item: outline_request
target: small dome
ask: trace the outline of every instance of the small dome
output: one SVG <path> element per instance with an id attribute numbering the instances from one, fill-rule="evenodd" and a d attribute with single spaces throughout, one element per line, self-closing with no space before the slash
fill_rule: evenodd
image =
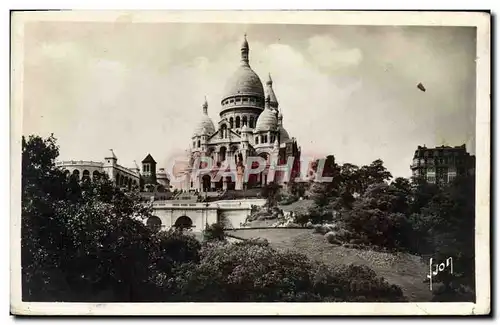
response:
<path id="1" fill-rule="evenodd" d="M 196 127 L 193 135 L 195 136 L 204 135 L 210 135 L 214 133 L 215 133 L 215 127 L 212 120 L 211 119 L 208 115 L 204 114 L 203 114 L 201 119 Z"/>
<path id="2" fill-rule="evenodd" d="M 215 128 L 213 122 L 208 115 L 208 104 L 205 96 L 205 100 L 202 106 L 203 110 L 202 118 L 195 129 L 193 136 L 208 135 L 215 133 Z"/>
<path id="3" fill-rule="evenodd" d="M 234 96 L 243 95 L 247 95 L 256 96 L 264 98 L 264 89 L 261 81 L 257 74 L 247 65 L 241 65 L 229 79 L 226 85 L 224 93 L 223 99 Z"/>
<path id="4" fill-rule="evenodd" d="M 267 131 L 269 130 L 273 131 L 277 130 L 278 124 L 278 120 L 274 111 L 269 108 L 269 95 L 266 99 L 266 107 L 262 113 L 259 116 L 256 123 L 255 132 Z"/>
<path id="5" fill-rule="evenodd" d="M 280 141 L 282 143 L 286 142 L 290 140 L 290 137 L 288 133 L 284 127 L 282 126 L 281 125 L 278 129 L 279 133 Z"/>

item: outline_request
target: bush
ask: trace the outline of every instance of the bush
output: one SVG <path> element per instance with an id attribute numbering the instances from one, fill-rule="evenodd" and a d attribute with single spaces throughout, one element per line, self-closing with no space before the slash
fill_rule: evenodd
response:
<path id="1" fill-rule="evenodd" d="M 327 233 L 324 236 L 327 241 L 331 244 L 343 245 L 342 244 L 342 242 L 337 239 L 337 233 L 332 231 Z"/>
<path id="2" fill-rule="evenodd" d="M 279 202 L 281 206 L 282 205 L 289 205 L 299 200 L 298 196 L 296 196 L 292 194 L 282 194 Z"/>
<path id="3" fill-rule="evenodd" d="M 234 245 L 244 246 L 247 245 L 251 246 L 252 245 L 261 246 L 265 247 L 269 246 L 269 243 L 267 239 L 261 238 L 252 238 L 250 239 L 234 243 Z"/>
<path id="4" fill-rule="evenodd" d="M 184 264 L 178 268 L 172 281 L 168 281 L 164 284 L 169 290 L 168 300 L 173 301 L 208 302 L 270 302 L 373 301 L 405 301 L 402 291 L 396 286 L 392 286 L 379 277 L 370 268 L 353 266 L 343 266 L 336 268 L 329 267 L 324 264 L 312 262 L 304 255 L 292 252 L 279 251 L 269 246 L 246 242 L 235 244 L 224 244 L 212 243 L 202 248 L 200 264 Z M 355 283 L 366 283 L 371 290 L 358 288 Z"/>
<path id="5" fill-rule="evenodd" d="M 304 225 L 305 224 L 310 224 L 311 226 L 309 227 L 313 227 L 312 226 L 312 222 L 309 221 L 309 217 L 307 214 L 301 213 L 295 213 L 293 217 L 293 221 L 298 224 Z"/>
<path id="6" fill-rule="evenodd" d="M 214 223 L 213 225 L 207 226 L 203 232 L 203 235 L 204 241 L 210 241 L 217 240 L 221 241 L 225 240 L 225 237 L 224 228 L 221 224 L 217 223 Z"/>
<path id="7" fill-rule="evenodd" d="M 314 231 L 312 232 L 314 233 L 318 233 L 323 235 L 330 231 L 331 230 L 325 227 L 326 226 L 319 224 L 317 224 L 313 226 Z"/>

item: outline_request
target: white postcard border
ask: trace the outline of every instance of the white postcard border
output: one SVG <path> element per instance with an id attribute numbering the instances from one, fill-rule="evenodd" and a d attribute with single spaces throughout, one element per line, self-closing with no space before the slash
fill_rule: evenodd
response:
<path id="1" fill-rule="evenodd" d="M 18 12 L 13 14 L 11 30 L 11 188 L 10 250 L 11 290 L 11 313 L 29 315 L 458 315 L 485 314 L 490 312 L 491 281 L 490 268 L 490 73 L 490 15 L 486 13 L 460 12 L 393 12 L 359 11 L 355 12 L 317 11 L 94 11 L 54 11 L 50 12 Z M 97 303 L 31 303 L 21 301 L 20 238 L 21 149 L 23 94 L 23 24 L 29 21 L 48 21 L 151 22 L 205 22 L 258 24 L 269 23 L 280 24 L 378 25 L 433 26 L 477 26 L 476 152 L 476 239 L 475 243 L 476 259 L 476 303 L 276 303 Z"/>

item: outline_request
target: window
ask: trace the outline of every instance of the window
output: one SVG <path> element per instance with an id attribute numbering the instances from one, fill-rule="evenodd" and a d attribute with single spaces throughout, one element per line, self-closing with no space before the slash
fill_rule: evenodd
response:
<path id="1" fill-rule="evenodd" d="M 254 118 L 252 115 L 249 120 L 249 126 L 250 128 L 254 128 Z"/>
<path id="2" fill-rule="evenodd" d="M 255 139 L 255 143 L 258 144 L 259 144 L 259 139 L 258 135 Z"/>
<path id="3" fill-rule="evenodd" d="M 236 128 L 239 128 L 240 126 L 240 118 L 238 115 L 236 118 Z"/>
<path id="4" fill-rule="evenodd" d="M 202 146 L 201 145 L 200 139 L 199 141 L 198 139 L 197 146 L 198 147 Z"/>
<path id="5" fill-rule="evenodd" d="M 230 103 L 234 103 L 234 99 L 232 99 L 231 98 Z"/>
<path id="6" fill-rule="evenodd" d="M 229 121 L 230 126 L 231 130 L 234 126 L 234 121 L 232 116 Z"/>
<path id="7" fill-rule="evenodd" d="M 248 102 L 248 98 L 244 97 L 246 98 L 243 98 L 243 102 Z"/>
<path id="8" fill-rule="evenodd" d="M 241 102 L 241 98 L 238 97 L 238 99 L 237 97 L 235 101 L 237 102 Z"/>

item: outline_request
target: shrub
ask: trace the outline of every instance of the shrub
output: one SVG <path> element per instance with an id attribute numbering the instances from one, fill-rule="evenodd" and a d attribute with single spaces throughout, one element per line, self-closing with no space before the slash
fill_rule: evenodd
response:
<path id="1" fill-rule="evenodd" d="M 169 288 L 168 300 L 173 301 L 208 302 L 270 302 L 345 301 L 406 301 L 401 291 L 397 286 L 392 286 L 379 277 L 370 268 L 353 266 L 333 268 L 320 263 L 312 262 L 304 255 L 292 252 L 285 252 L 277 250 L 271 247 L 247 242 L 235 244 L 226 244 L 212 243 L 202 248 L 200 264 L 184 264 L 178 268 L 172 280 L 166 282 L 165 286 Z M 366 290 L 361 287 L 357 288 L 352 282 L 366 282 L 372 290 Z"/>
<path id="2" fill-rule="evenodd" d="M 313 225 L 314 231 L 312 232 L 321 234 L 323 235 L 330 231 L 330 229 L 326 227 L 325 226 L 320 224 Z"/>
<path id="3" fill-rule="evenodd" d="M 280 205 L 289 205 L 297 201 L 298 201 L 298 197 L 292 194 L 283 194 L 280 199 Z"/>
<path id="4" fill-rule="evenodd" d="M 305 224 L 310 224 L 312 228 L 312 222 L 309 221 L 309 217 L 307 214 L 301 213 L 295 213 L 293 217 L 293 221 L 298 224 L 304 225 Z"/>
<path id="5" fill-rule="evenodd" d="M 234 245 L 238 245 L 242 246 L 249 245 L 253 245 L 266 247 L 269 246 L 269 243 L 267 239 L 263 238 L 253 238 L 239 242 L 234 243 Z"/>
<path id="6" fill-rule="evenodd" d="M 213 225 L 207 226 L 203 232 L 203 237 L 204 241 L 208 241 L 219 240 L 221 241 L 225 240 L 224 226 L 219 223 L 214 223 Z"/>
<path id="7" fill-rule="evenodd" d="M 337 239 L 337 233 L 332 231 L 327 233 L 324 236 L 327 241 L 331 244 L 343 245 L 342 244 L 342 242 Z"/>

